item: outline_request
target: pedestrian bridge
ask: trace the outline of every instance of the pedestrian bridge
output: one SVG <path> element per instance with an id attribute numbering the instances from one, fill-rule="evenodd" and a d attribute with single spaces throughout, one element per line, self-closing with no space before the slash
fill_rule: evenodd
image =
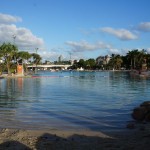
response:
<path id="1" fill-rule="evenodd" d="M 54 65 L 28 65 L 27 67 L 30 69 L 35 69 L 35 68 L 43 70 L 56 69 L 66 69 L 72 65 L 58 65 L 52 64 Z"/>

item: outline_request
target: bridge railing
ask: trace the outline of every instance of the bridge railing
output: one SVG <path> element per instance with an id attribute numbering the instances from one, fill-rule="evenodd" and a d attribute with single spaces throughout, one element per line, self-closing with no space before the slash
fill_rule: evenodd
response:
<path id="1" fill-rule="evenodd" d="M 65 68 L 66 69 L 72 65 L 29 65 L 26 67 L 31 68 Z"/>

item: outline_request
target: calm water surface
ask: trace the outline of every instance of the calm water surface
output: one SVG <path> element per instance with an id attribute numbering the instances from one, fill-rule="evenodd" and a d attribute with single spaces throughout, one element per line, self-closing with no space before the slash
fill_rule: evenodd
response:
<path id="1" fill-rule="evenodd" d="M 127 72 L 38 72 L 37 75 L 31 78 L 23 78 L 1 79 L 0 82 L 0 128 L 15 128 L 38 129 L 55 129 L 78 130 L 84 129 L 96 131 L 104 131 L 121 130 L 125 129 L 126 123 L 132 119 L 130 114 L 133 108 L 138 105 L 142 102 L 150 99 L 150 79 L 145 79 L 131 78 Z"/>

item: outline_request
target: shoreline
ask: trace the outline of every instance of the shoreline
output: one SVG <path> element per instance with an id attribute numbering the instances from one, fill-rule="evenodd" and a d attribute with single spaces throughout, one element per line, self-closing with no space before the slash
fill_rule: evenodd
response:
<path id="1" fill-rule="evenodd" d="M 140 149 L 148 150 L 150 146 L 149 140 L 150 134 L 150 124 L 145 124 L 145 130 L 128 130 L 127 132 L 107 133 L 84 130 L 82 131 L 77 131 L 55 130 L 35 130 L 13 129 L 0 129 L 0 149 L 7 149 L 11 150 L 15 149 L 24 150 L 22 149 L 42 150 L 50 149 L 55 150 L 87 150 L 118 150 L 122 149 L 127 150 L 125 149 L 134 150 L 142 150 Z"/>
<path id="2" fill-rule="evenodd" d="M 3 74 L 1 75 L 0 76 L 2 78 L 31 78 L 33 76 L 31 75 L 13 75 L 9 76 L 8 74 Z"/>

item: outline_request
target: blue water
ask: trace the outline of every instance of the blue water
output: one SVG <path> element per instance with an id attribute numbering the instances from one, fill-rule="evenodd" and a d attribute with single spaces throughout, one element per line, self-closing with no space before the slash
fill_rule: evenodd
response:
<path id="1" fill-rule="evenodd" d="M 0 82 L 0 128 L 14 128 L 37 129 L 79 130 L 86 129 L 84 130 L 101 131 L 124 130 L 128 121 L 132 120 L 131 115 L 132 109 L 144 101 L 150 100 L 150 79 L 131 78 L 127 72 L 50 72 L 39 72 L 31 78 L 23 78 L 1 79 Z"/>

